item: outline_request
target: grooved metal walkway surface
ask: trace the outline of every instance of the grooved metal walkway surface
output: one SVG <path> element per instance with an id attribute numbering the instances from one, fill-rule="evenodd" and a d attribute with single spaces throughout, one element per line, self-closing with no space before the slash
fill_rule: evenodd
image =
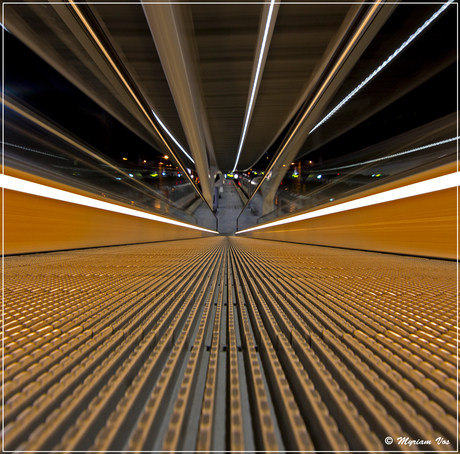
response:
<path id="1" fill-rule="evenodd" d="M 457 450 L 456 263 L 450 262 L 220 236 L 206 239 L 61 252 L 5 258 L 4 359 L 4 449 L 34 451 L 226 451 L 308 451 Z M 408 437 L 404 445 L 397 438 Z"/>

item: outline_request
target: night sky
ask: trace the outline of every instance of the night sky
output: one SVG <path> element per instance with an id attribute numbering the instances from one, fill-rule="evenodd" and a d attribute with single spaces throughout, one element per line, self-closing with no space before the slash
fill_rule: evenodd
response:
<path id="1" fill-rule="evenodd" d="M 457 70 L 456 65 L 452 64 L 428 81 L 422 84 L 386 108 L 369 118 L 359 125 L 323 146 L 308 155 L 308 159 L 315 161 L 320 157 L 325 161 L 337 157 L 337 150 L 348 150 L 351 152 L 360 150 L 416 128 L 456 111 L 456 97 L 453 89 L 456 85 Z M 349 150 L 349 144 L 353 144 L 353 149 Z M 444 102 L 439 102 L 440 98 Z"/>
<path id="2" fill-rule="evenodd" d="M 114 159 L 120 159 L 125 156 L 132 162 L 137 163 L 138 153 L 149 159 L 159 158 L 163 153 L 154 149 L 114 118 L 45 62 L 26 46 L 12 35 L 5 31 L 5 90 L 6 94 L 23 101 L 63 127 L 91 146 Z M 130 154 L 128 150 L 136 150 Z"/>

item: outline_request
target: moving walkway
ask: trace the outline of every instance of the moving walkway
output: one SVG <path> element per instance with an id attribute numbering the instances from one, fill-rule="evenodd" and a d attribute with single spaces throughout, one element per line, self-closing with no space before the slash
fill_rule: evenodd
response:
<path id="1" fill-rule="evenodd" d="M 4 405 L 4 449 L 23 451 L 286 451 L 310 451 L 455 450 L 457 442 L 455 262 L 242 238 L 219 237 L 5 257 Z"/>

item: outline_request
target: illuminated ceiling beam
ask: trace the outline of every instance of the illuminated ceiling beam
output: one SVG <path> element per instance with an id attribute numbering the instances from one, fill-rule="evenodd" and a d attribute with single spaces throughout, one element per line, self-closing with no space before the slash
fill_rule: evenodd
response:
<path id="1" fill-rule="evenodd" d="M 332 39 L 316 67 L 317 68 L 311 78 L 308 84 L 303 91 L 297 102 L 292 108 L 281 126 L 273 136 L 271 141 L 259 156 L 248 169 L 254 167 L 262 157 L 266 154 L 286 128 L 289 123 L 299 111 L 318 82 L 321 77 L 323 77 L 333 56 L 337 53 L 345 40 L 351 28 L 361 14 L 364 7 L 359 4 L 353 4 L 350 8 L 339 29 Z"/>
<path id="2" fill-rule="evenodd" d="M 102 35 L 95 22 L 88 19 L 89 10 L 86 6 L 72 0 L 65 2 L 57 1 L 49 4 L 60 17 L 67 28 L 61 29 L 55 25 L 41 6 L 31 4 L 32 9 L 36 6 L 35 11 L 57 36 L 64 40 L 67 33 L 71 32 L 81 45 L 76 56 L 125 108 L 132 116 L 131 120 L 137 120 L 147 134 L 140 132 L 140 128 L 120 113 L 110 107 L 110 103 L 105 102 L 102 95 L 86 89 L 87 84 L 80 77 L 66 62 L 49 44 L 38 35 L 35 35 L 31 29 L 13 9 L 8 11 L 8 26 L 14 35 L 20 39 L 48 63 L 123 124 L 152 146 L 161 150 L 175 161 L 183 174 L 188 180 L 193 188 L 209 207 L 212 206 L 199 190 L 191 178 L 171 141 L 177 142 L 155 114 L 122 64 L 110 44 Z"/>
<path id="3" fill-rule="evenodd" d="M 142 6 L 172 95 L 199 176 L 203 195 L 210 205 L 212 205 L 213 181 L 214 175 L 210 175 L 210 161 L 208 157 L 208 151 L 213 156 L 213 150 L 206 118 L 204 110 L 198 72 L 196 68 L 196 61 L 192 52 L 193 48 L 189 41 L 194 38 L 193 29 L 187 20 L 182 6 L 169 3 L 142 3 Z"/>
<path id="4" fill-rule="evenodd" d="M 263 215 L 274 209 L 274 196 L 288 168 L 288 164 L 295 159 L 309 134 L 325 123 L 331 117 L 382 70 L 413 41 L 438 18 L 454 0 L 448 0 L 428 19 L 416 30 L 382 63 L 319 122 L 315 124 L 321 111 L 320 106 L 325 106 L 336 92 L 330 88 L 338 85 L 347 75 L 346 67 L 352 65 L 360 55 L 380 27 L 379 23 L 386 20 L 387 13 L 381 14 L 389 5 L 382 7 L 380 12 L 375 13 L 377 19 L 382 16 L 380 20 L 374 20 L 366 32 L 362 32 L 359 43 L 354 46 L 353 41 L 360 35 L 356 33 L 349 43 L 355 47 L 345 59 L 342 67 L 337 71 L 337 75 L 333 75 L 334 69 L 315 95 L 312 102 L 299 114 L 299 118 L 289 132 L 287 137 L 273 162 L 266 171 L 265 176 L 271 171 L 275 173 L 265 191 Z M 333 69 L 337 68 L 342 57 L 339 57 Z M 378 7 L 378 1 L 371 10 Z M 262 183 L 263 178 L 256 189 L 255 193 Z M 359 26 L 358 31 L 363 27 Z"/>
<path id="5" fill-rule="evenodd" d="M 275 194 L 291 162 L 297 155 L 300 149 L 305 142 L 311 130 L 320 119 L 324 110 L 354 65 L 393 11 L 396 3 L 387 4 L 384 0 L 379 0 L 372 4 L 366 4 L 362 19 L 355 23 L 348 40 L 344 44 L 342 50 L 331 62 L 326 72 L 317 85 L 310 94 L 309 98 L 299 113 L 295 121 L 255 190 L 247 203 L 248 205 L 261 186 L 265 182 L 263 215 L 273 210 Z M 266 179 L 271 175 L 270 181 Z"/>
<path id="6" fill-rule="evenodd" d="M 239 143 L 235 163 L 232 172 L 236 170 L 245 141 L 260 86 L 265 65 L 279 9 L 279 3 L 275 3 L 275 0 L 271 0 L 270 3 L 264 3 L 261 18 L 262 25 L 259 29 L 257 44 L 250 86 L 242 130 Z"/>

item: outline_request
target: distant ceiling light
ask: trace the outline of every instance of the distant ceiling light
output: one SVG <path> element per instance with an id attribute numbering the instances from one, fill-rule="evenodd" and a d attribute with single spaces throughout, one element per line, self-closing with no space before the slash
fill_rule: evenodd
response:
<path id="1" fill-rule="evenodd" d="M 47 198 L 103 210 L 156 221 L 164 223 L 177 225 L 183 227 L 204 231 L 211 233 L 219 233 L 217 232 L 156 215 L 121 206 L 62 190 L 10 176 L 0 174 L 0 187 L 22 193 L 35 195 Z"/>
<path id="2" fill-rule="evenodd" d="M 260 51 L 253 84 L 250 97 L 248 108 L 245 119 L 244 124 L 243 131 L 240 140 L 237 156 L 234 167 L 232 171 L 233 173 L 235 171 L 238 163 L 244 142 L 246 137 L 249 120 L 252 114 L 254 100 L 255 96 L 255 92 L 261 76 L 260 72 L 262 61 L 272 17 L 275 0 L 271 0 L 263 37 Z"/>
<path id="3" fill-rule="evenodd" d="M 127 161 L 128 159 L 125 157 L 123 157 L 123 160 Z"/>
<path id="4" fill-rule="evenodd" d="M 363 197 L 347 202 L 340 203 L 336 205 L 301 214 L 290 218 L 276 221 L 259 226 L 236 232 L 238 234 L 251 231 L 304 220 L 350 210 L 397 200 L 447 189 L 457 187 L 460 179 L 460 172 L 455 172 L 449 174 L 412 184 L 393 189 L 368 196 Z"/>
<path id="5" fill-rule="evenodd" d="M 145 160 L 143 160 L 143 163 L 147 163 L 147 161 Z"/>
<path id="6" fill-rule="evenodd" d="M 295 162 L 292 162 L 291 165 L 295 165 Z"/>
<path id="7" fill-rule="evenodd" d="M 453 2 L 453 0 L 449 0 L 421 26 L 396 50 L 375 70 L 350 93 L 327 115 L 309 132 L 311 133 L 329 119 L 333 115 L 357 93 L 370 81 L 383 69 L 424 30 Z"/>
<path id="8" fill-rule="evenodd" d="M 164 159 L 168 159 L 170 158 L 166 155 L 165 154 Z"/>

